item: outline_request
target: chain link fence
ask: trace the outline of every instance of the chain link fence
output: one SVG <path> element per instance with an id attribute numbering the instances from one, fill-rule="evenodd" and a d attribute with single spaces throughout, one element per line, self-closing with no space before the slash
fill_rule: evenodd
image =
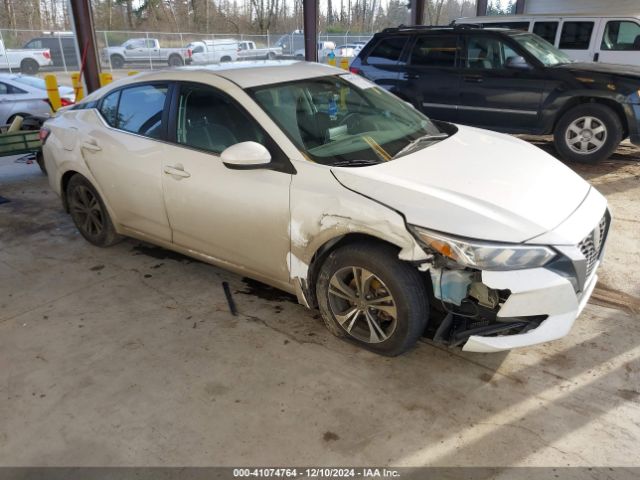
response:
<path id="1" fill-rule="evenodd" d="M 304 36 L 302 32 L 268 33 L 263 35 L 243 34 L 219 34 L 113 31 L 95 31 L 101 65 L 104 71 L 134 70 L 141 71 L 180 66 L 185 64 L 204 65 L 262 59 L 299 59 L 304 57 Z M 29 30 L 0 30 L 0 72 L 34 74 L 41 72 L 71 72 L 79 70 L 83 51 L 79 49 L 73 32 Z M 326 64 L 334 56 L 351 58 L 371 39 L 372 33 L 347 33 L 341 34 L 320 34 L 318 40 L 318 60 Z"/>

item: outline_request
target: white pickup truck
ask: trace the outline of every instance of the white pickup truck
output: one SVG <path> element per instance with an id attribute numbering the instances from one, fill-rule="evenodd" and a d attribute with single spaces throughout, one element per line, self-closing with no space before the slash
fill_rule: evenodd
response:
<path id="1" fill-rule="evenodd" d="M 283 52 L 281 47 L 257 48 L 255 42 L 251 41 L 240 41 L 238 44 L 238 59 L 246 60 L 251 59 L 274 59 L 282 56 Z"/>
<path id="2" fill-rule="evenodd" d="M 239 42 L 234 39 L 216 39 L 210 40 L 196 41 L 188 44 L 187 47 L 192 53 L 192 63 L 199 65 L 215 64 L 223 62 L 228 62 L 237 60 L 239 56 Z"/>
<path id="3" fill-rule="evenodd" d="M 123 67 L 127 63 L 141 63 L 145 62 L 166 63 L 170 66 L 180 66 L 191 63 L 191 51 L 187 48 L 161 48 L 158 39 L 150 38 L 134 38 L 126 41 L 119 46 L 103 48 L 101 52 L 101 59 L 106 64 L 110 64 L 112 68 L 118 69 Z"/>
<path id="4" fill-rule="evenodd" d="M 21 73 L 32 75 L 38 72 L 40 67 L 51 66 L 53 63 L 49 49 L 5 49 L 4 43 L 0 40 L 0 69 L 19 69 Z"/>

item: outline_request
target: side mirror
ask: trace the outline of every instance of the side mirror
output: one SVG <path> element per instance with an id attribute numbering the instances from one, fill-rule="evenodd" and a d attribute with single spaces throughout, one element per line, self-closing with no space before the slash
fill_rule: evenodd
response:
<path id="1" fill-rule="evenodd" d="M 506 67 L 508 68 L 519 69 L 530 69 L 531 67 L 527 62 L 522 56 L 517 56 L 513 57 L 508 57 L 506 61 Z"/>
<path id="2" fill-rule="evenodd" d="M 248 141 L 232 145 L 224 150 L 220 156 L 222 161 L 227 168 L 239 170 L 244 170 L 265 168 L 271 161 L 271 156 L 268 150 L 262 145 L 256 142 Z"/>

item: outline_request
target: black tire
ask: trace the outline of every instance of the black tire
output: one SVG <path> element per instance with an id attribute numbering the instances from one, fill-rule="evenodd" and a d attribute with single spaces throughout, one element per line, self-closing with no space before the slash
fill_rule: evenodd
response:
<path id="1" fill-rule="evenodd" d="M 47 175 L 47 171 L 45 165 L 42 151 L 38 151 L 36 155 L 36 161 L 41 171 L 44 175 Z"/>
<path id="2" fill-rule="evenodd" d="M 31 59 L 23 59 L 20 65 L 20 69 L 22 74 L 32 75 L 36 74 L 39 70 L 39 65 L 35 60 Z"/>
<path id="3" fill-rule="evenodd" d="M 75 174 L 69 181 L 66 191 L 66 197 L 69 207 L 69 211 L 76 226 L 84 238 L 92 244 L 101 247 L 108 247 L 120 241 L 123 238 L 116 232 L 106 208 L 98 193 L 93 186 L 86 178 L 79 174 Z M 87 220 L 90 211 L 93 219 Z"/>
<path id="4" fill-rule="evenodd" d="M 617 113 L 608 106 L 597 103 L 580 104 L 570 109 L 559 119 L 554 132 L 554 144 L 561 157 L 566 160 L 583 163 L 596 163 L 611 156 L 618 147 L 622 139 L 623 131 L 621 120 Z"/>
<path id="5" fill-rule="evenodd" d="M 232 60 L 231 57 L 227 56 L 223 56 L 220 60 L 220 62 L 227 63 L 225 62 L 230 62 Z"/>
<path id="6" fill-rule="evenodd" d="M 413 347 L 426 328 L 429 313 L 427 292 L 423 278 L 416 268 L 398 259 L 397 251 L 394 247 L 381 243 L 367 242 L 347 245 L 330 253 L 321 267 L 316 285 L 316 292 L 319 308 L 327 328 L 335 335 L 349 340 L 364 348 L 385 356 L 395 356 L 403 353 Z M 345 290 L 340 291 L 334 287 L 336 279 L 345 287 L 351 288 L 354 293 L 359 289 L 353 287 L 358 283 L 355 277 L 359 270 L 361 280 L 371 273 L 375 278 L 359 283 L 369 283 L 369 287 L 363 288 L 361 297 L 367 297 L 354 302 L 341 295 Z M 336 318 L 336 306 L 343 313 L 359 309 L 353 316 L 343 315 L 344 328 Z M 340 275 L 349 275 L 349 269 L 355 267 L 352 281 L 340 279 Z M 373 295 L 366 295 L 374 286 L 377 282 L 377 292 Z M 378 329 L 372 327 L 371 320 L 375 320 Z M 391 320 L 394 316 L 386 311 L 395 311 L 395 320 Z M 384 297 L 392 300 L 383 302 Z"/>
<path id="7" fill-rule="evenodd" d="M 168 61 L 168 65 L 174 67 L 183 66 L 184 62 L 182 58 L 178 55 L 173 55 L 169 57 Z"/>
<path id="8" fill-rule="evenodd" d="M 274 60 L 276 58 L 276 54 L 273 52 L 268 52 L 267 57 L 268 60 Z"/>
<path id="9" fill-rule="evenodd" d="M 113 55 L 110 57 L 111 67 L 114 69 L 120 69 L 124 67 L 125 62 L 123 57 L 119 55 Z"/>

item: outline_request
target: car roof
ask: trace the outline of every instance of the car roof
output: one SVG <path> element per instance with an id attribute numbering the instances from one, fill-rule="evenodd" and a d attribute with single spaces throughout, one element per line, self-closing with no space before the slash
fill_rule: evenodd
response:
<path id="1" fill-rule="evenodd" d="M 316 63 L 290 60 L 263 60 L 248 62 L 238 62 L 231 64 L 222 64 L 199 67 L 188 66 L 169 71 L 187 72 L 193 71 L 210 73 L 226 79 L 236 84 L 242 88 L 246 88 L 284 82 L 337 74 L 347 72 L 343 70 L 326 65 Z"/>

